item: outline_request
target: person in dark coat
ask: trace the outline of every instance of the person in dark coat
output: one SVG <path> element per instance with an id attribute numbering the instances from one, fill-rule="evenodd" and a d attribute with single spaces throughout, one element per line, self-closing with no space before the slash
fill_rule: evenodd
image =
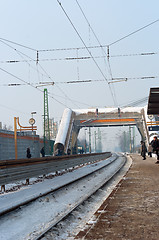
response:
<path id="1" fill-rule="evenodd" d="M 141 155 L 143 158 L 143 160 L 146 160 L 146 155 L 147 149 L 145 143 L 146 142 L 141 141 Z"/>
<path id="2" fill-rule="evenodd" d="M 28 146 L 27 151 L 27 156 L 26 154 L 27 158 L 31 158 L 30 148 Z"/>
<path id="3" fill-rule="evenodd" d="M 151 141 L 151 145 L 153 149 L 153 152 L 156 153 L 157 157 L 157 162 L 155 163 L 159 163 L 159 139 L 158 141 L 157 136 L 154 136 L 153 140 Z"/>
<path id="4" fill-rule="evenodd" d="M 68 148 L 67 151 L 67 155 L 70 155 L 71 153 L 71 149 Z"/>
<path id="5" fill-rule="evenodd" d="M 152 149 L 151 143 L 149 143 L 148 150 L 148 156 L 151 157 L 152 157 L 153 147 Z"/>
<path id="6" fill-rule="evenodd" d="M 45 151 L 43 146 L 40 152 L 42 155 L 42 157 L 45 157 Z"/>

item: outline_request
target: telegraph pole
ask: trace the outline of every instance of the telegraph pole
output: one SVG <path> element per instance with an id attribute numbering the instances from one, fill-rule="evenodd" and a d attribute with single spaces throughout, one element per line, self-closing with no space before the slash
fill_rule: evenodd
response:
<path id="1" fill-rule="evenodd" d="M 91 128 L 89 126 L 89 153 L 91 153 Z"/>
<path id="2" fill-rule="evenodd" d="M 126 152 L 126 132 L 124 130 L 124 152 Z"/>
<path id="3" fill-rule="evenodd" d="M 96 152 L 96 131 L 94 131 L 94 137 L 95 149 L 95 154 Z"/>
<path id="4" fill-rule="evenodd" d="M 48 94 L 47 89 L 44 89 L 44 146 L 45 154 L 51 154 L 50 138 L 50 134 L 49 121 L 49 115 L 48 100 Z"/>
<path id="5" fill-rule="evenodd" d="M 130 154 L 132 152 L 132 148 L 131 139 L 131 126 L 129 126 L 129 136 L 130 146 L 129 144 L 130 148 Z"/>

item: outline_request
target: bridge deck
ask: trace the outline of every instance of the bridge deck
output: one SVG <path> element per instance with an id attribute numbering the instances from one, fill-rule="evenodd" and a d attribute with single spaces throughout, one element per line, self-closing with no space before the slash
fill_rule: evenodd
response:
<path id="1" fill-rule="evenodd" d="M 136 154 L 132 156 L 133 161 L 132 165 L 124 179 L 119 183 L 116 189 L 112 193 L 109 197 L 101 206 L 95 214 L 95 223 L 86 226 L 85 230 L 81 231 L 76 237 L 76 239 L 105 239 L 114 240 L 123 239 L 121 240 L 151 239 L 155 240 L 159 239 L 159 220 L 158 222 L 159 216 L 159 165 L 155 164 L 156 160 L 155 158 L 148 158 L 144 161 L 141 156 Z"/>

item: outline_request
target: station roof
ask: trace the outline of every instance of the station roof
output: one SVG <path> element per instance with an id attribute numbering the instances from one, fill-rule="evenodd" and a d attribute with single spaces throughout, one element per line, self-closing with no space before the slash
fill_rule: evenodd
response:
<path id="1" fill-rule="evenodd" d="M 150 88 L 150 90 L 148 104 L 147 114 L 150 115 L 159 115 L 159 88 Z"/>

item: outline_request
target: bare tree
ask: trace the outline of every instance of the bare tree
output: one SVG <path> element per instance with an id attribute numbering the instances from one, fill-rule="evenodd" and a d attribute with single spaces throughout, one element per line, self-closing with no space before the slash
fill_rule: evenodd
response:
<path id="1" fill-rule="evenodd" d="M 3 129 L 5 130 L 9 130 L 9 131 L 13 130 L 13 127 L 11 125 L 7 126 L 6 124 L 3 124 Z"/>

